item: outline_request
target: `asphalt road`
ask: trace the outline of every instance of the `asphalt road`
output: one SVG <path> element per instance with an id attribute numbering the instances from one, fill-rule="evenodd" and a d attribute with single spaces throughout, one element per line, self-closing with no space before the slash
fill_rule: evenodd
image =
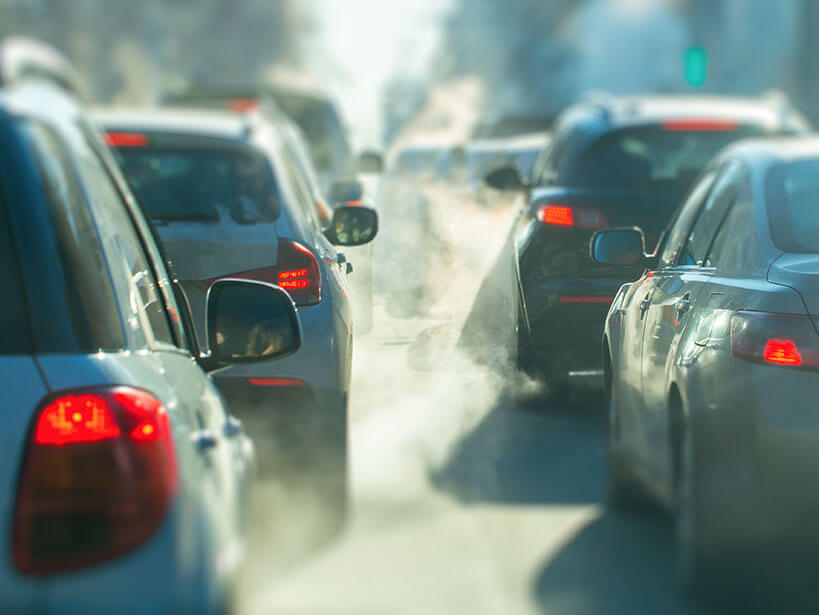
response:
<path id="1" fill-rule="evenodd" d="M 502 247 L 495 243 L 480 265 L 460 266 L 442 276 L 448 282 L 420 317 L 395 318 L 388 315 L 389 295 L 379 295 L 372 334 L 357 340 L 351 402 L 351 437 L 352 509 L 347 525 L 339 532 L 325 530 L 308 497 L 268 485 L 260 486 L 252 528 L 250 558 L 240 592 L 241 612 L 256 614 L 553 614 L 664 614 L 773 612 L 800 611 L 765 605 L 741 591 L 713 605 L 692 601 L 676 588 L 673 570 L 672 523 L 660 510 L 615 514 L 605 503 L 605 429 L 601 409 L 550 405 L 538 391 L 507 366 L 512 327 L 507 302 Z M 453 253 L 464 255 L 464 245 L 453 245 Z M 496 228 L 497 218 L 485 223 Z"/>

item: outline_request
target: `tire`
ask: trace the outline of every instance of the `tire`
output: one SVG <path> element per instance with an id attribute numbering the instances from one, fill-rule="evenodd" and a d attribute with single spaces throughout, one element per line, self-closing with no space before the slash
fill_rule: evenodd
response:
<path id="1" fill-rule="evenodd" d="M 517 311 L 516 326 L 515 365 L 519 371 L 531 377 L 535 376 L 534 372 L 531 342 L 528 335 L 521 309 L 519 306 Z"/>
<path id="2" fill-rule="evenodd" d="M 607 389 L 606 399 L 607 425 L 607 500 L 613 508 L 623 511 L 636 509 L 642 503 L 639 491 L 629 473 L 627 464 L 620 449 L 620 417 L 617 405 L 615 384 L 613 378 Z"/>
<path id="3" fill-rule="evenodd" d="M 682 588 L 692 594 L 701 595 L 709 592 L 711 586 L 718 574 L 718 567 L 714 558 L 705 548 L 706 542 L 704 534 L 703 521 L 706 517 L 698 464 L 695 444 L 689 425 L 681 424 L 675 445 L 674 508 L 674 530 L 676 547 L 675 562 L 677 579 Z"/>

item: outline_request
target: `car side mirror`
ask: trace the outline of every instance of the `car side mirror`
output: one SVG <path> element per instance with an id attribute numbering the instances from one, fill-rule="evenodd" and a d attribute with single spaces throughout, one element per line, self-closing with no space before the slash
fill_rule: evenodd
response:
<path id="1" fill-rule="evenodd" d="M 600 264 L 634 267 L 647 264 L 648 258 L 645 252 L 645 239 L 644 232 L 638 227 L 615 228 L 598 231 L 592 236 L 590 243 L 590 254 L 592 259 Z"/>
<path id="2" fill-rule="evenodd" d="M 513 166 L 509 165 L 495 169 L 484 176 L 484 183 L 495 190 L 504 191 L 522 191 L 527 188 L 527 184 L 521 177 L 518 170 Z"/>
<path id="3" fill-rule="evenodd" d="M 333 204 L 341 203 L 345 203 L 353 201 L 361 201 L 363 194 L 363 186 L 358 180 L 350 180 L 348 181 L 338 181 L 333 184 L 330 191 L 331 200 Z"/>
<path id="4" fill-rule="evenodd" d="M 373 208 L 365 206 L 339 206 L 334 210 L 331 223 L 325 234 L 334 245 L 347 246 L 356 246 L 366 244 L 373 240 L 378 231 L 378 214 Z"/>
<path id="5" fill-rule="evenodd" d="M 372 150 L 367 150 L 360 153 L 358 157 L 358 172 L 362 174 L 380 174 L 383 172 L 384 166 L 383 158 L 381 154 Z"/>
<path id="6" fill-rule="evenodd" d="M 287 292 L 271 284 L 253 281 L 225 279 L 214 282 L 208 290 L 206 302 L 206 326 L 210 355 L 203 359 L 205 368 L 209 371 L 236 364 L 252 363 L 281 358 L 296 352 L 301 345 L 302 335 L 300 322 L 295 305 Z"/>

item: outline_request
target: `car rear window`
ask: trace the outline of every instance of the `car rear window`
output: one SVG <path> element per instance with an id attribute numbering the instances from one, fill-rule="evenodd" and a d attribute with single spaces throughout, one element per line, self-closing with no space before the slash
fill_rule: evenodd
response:
<path id="1" fill-rule="evenodd" d="M 321 173 L 333 170 L 336 162 L 351 169 L 352 163 L 351 156 L 342 123 L 333 105 L 326 101 L 313 99 L 296 95 L 281 93 L 275 96 L 277 102 L 281 108 L 299 127 L 307 139 L 315 166 Z"/>
<path id="2" fill-rule="evenodd" d="M 669 122 L 663 125 L 624 129 L 607 134 L 590 145 L 578 162 L 559 183 L 572 186 L 653 190 L 683 190 L 692 183 L 709 161 L 724 147 L 739 139 L 761 135 L 764 131 L 761 127 L 736 125 L 730 122 L 714 122 L 710 124 L 704 121 L 697 124 L 688 124 L 694 129 L 687 129 L 684 122 Z"/>
<path id="3" fill-rule="evenodd" d="M 253 224 L 276 221 L 280 212 L 280 193 L 269 163 L 263 154 L 248 150 L 211 148 L 203 150 L 190 149 L 121 147 L 119 151 L 125 172 L 137 193 L 148 216 L 156 223 L 187 221 L 214 223 L 229 219 L 239 224 Z"/>
<path id="4" fill-rule="evenodd" d="M 819 253 L 819 160 L 805 160 L 780 164 L 772 168 L 768 175 L 767 183 L 768 199 L 768 215 L 774 243 L 780 249 L 786 252 L 809 253 Z"/>

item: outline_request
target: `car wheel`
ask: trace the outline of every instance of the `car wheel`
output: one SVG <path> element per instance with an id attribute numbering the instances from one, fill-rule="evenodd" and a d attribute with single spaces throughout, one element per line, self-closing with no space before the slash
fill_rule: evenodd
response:
<path id="1" fill-rule="evenodd" d="M 531 342 L 528 336 L 524 320 L 524 316 L 519 306 L 517 311 L 516 326 L 515 364 L 518 370 L 529 376 L 534 376 Z"/>
<path id="2" fill-rule="evenodd" d="M 607 389 L 606 399 L 607 419 L 607 494 L 608 500 L 613 507 L 621 510 L 634 509 L 639 502 L 639 494 L 633 480 L 629 476 L 627 464 L 624 460 L 620 442 L 620 435 L 621 426 L 614 382 L 613 378 Z"/>
<path id="3" fill-rule="evenodd" d="M 675 493 L 674 525 L 676 544 L 676 569 L 678 581 L 683 588 L 693 593 L 702 593 L 708 589 L 708 580 L 715 571 L 712 557 L 706 553 L 703 531 L 703 505 L 701 484 L 698 479 L 696 447 L 690 430 L 686 425 L 679 429 L 676 446 Z"/>

